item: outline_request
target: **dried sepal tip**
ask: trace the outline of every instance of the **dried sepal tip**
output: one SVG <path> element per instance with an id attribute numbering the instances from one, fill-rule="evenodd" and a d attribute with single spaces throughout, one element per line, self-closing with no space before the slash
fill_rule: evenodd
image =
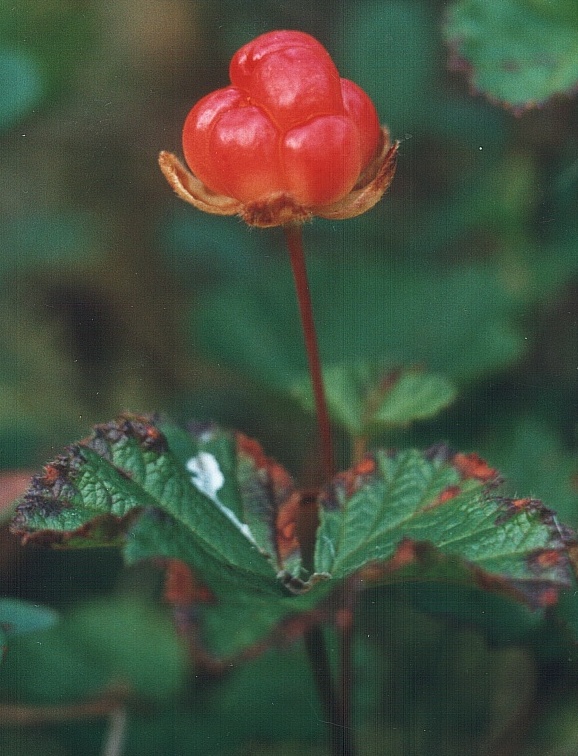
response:
<path id="1" fill-rule="evenodd" d="M 219 215 L 239 215 L 248 225 L 264 228 L 284 225 L 291 222 L 305 222 L 315 216 L 333 220 L 353 218 L 371 209 L 381 198 L 392 182 L 395 173 L 399 142 L 391 142 L 388 129 L 382 126 L 383 145 L 379 154 L 364 173 L 361 186 L 357 184 L 348 195 L 337 202 L 325 206 L 307 207 L 299 204 L 288 193 L 277 193 L 262 201 L 244 204 L 233 198 L 213 192 L 186 168 L 175 155 L 167 151 L 162 151 L 159 156 L 159 165 L 170 186 L 180 198 L 202 211 Z"/>

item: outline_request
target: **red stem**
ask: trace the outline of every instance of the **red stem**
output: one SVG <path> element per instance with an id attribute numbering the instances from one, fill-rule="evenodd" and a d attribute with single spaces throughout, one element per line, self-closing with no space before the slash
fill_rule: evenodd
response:
<path id="1" fill-rule="evenodd" d="M 333 683 L 329 658 L 322 629 L 318 626 L 311 627 L 305 634 L 305 643 L 330 735 L 330 749 L 332 756 L 355 756 L 354 734 L 350 727 L 350 699 L 352 663 L 352 622 L 347 623 L 342 633 L 342 661 L 340 687 L 341 696 L 337 694 Z M 315 404 L 320 442 L 321 460 L 325 480 L 330 481 L 334 474 L 334 463 L 330 422 L 327 407 L 308 282 L 304 255 L 301 224 L 291 223 L 284 226 L 284 230 L 293 272 Z"/>
<path id="2" fill-rule="evenodd" d="M 284 226 L 285 237 L 289 251 L 298 302 L 315 404 L 320 441 L 321 459 L 325 480 L 330 481 L 334 474 L 334 464 L 330 422 L 326 402 L 310 294 L 308 284 L 302 237 L 302 225 L 297 223 L 289 223 Z"/>

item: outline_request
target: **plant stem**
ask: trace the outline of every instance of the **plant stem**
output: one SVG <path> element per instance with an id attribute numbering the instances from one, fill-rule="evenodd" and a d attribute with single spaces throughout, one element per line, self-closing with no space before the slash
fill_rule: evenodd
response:
<path id="1" fill-rule="evenodd" d="M 344 731 L 350 740 L 354 731 L 351 719 L 353 708 L 352 694 L 354 686 L 354 621 L 356 605 L 360 587 L 358 579 L 354 576 L 344 582 L 341 608 L 338 613 L 338 620 L 337 624 L 340 636 L 340 676 L 339 683 L 341 718 Z M 351 742 L 349 753 L 353 753 L 354 747 Z"/>
<path id="2" fill-rule="evenodd" d="M 359 435 L 353 437 L 352 442 L 352 464 L 355 465 L 361 462 L 366 452 L 368 443 L 368 439 L 366 435 Z"/>
<path id="3" fill-rule="evenodd" d="M 351 627 L 344 628 L 342 650 L 345 660 L 340 681 L 341 695 L 337 695 L 332 678 L 330 661 L 322 628 L 317 624 L 305 632 L 304 641 L 330 736 L 330 748 L 332 756 L 356 756 L 349 720 L 350 692 L 351 680 L 345 680 L 345 676 L 350 672 L 351 645 Z M 307 275 L 303 244 L 301 224 L 291 223 L 284 226 L 286 242 L 288 247 L 297 296 L 316 410 L 320 444 L 322 470 L 326 481 L 330 481 L 334 474 L 334 463 L 330 423 L 327 407 Z"/>
<path id="4" fill-rule="evenodd" d="M 123 705 L 111 712 L 109 716 L 109 725 L 106 733 L 103 747 L 102 756 L 121 756 L 124 749 L 124 745 L 126 737 L 127 721 L 127 710 Z"/>
<path id="5" fill-rule="evenodd" d="M 331 668 L 324 635 L 322 629 L 318 624 L 307 630 L 304 635 L 304 640 L 310 664 L 323 710 L 325 721 L 329 728 L 330 750 L 332 756 L 355 756 L 355 749 L 349 722 L 348 712 L 344 711 L 343 703 L 336 695 L 331 676 Z"/>
<path id="6" fill-rule="evenodd" d="M 326 482 L 332 479 L 334 472 L 334 465 L 330 422 L 326 402 L 315 327 L 307 276 L 302 237 L 302 226 L 298 223 L 289 223 L 284 226 L 285 237 L 289 252 L 297 296 L 307 356 L 315 404 L 320 443 L 322 469 Z"/>

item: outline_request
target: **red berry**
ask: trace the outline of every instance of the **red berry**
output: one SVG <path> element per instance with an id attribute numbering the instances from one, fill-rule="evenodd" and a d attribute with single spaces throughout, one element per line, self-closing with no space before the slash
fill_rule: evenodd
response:
<path id="1" fill-rule="evenodd" d="M 322 45 L 308 35 L 297 32 L 275 32 L 262 36 L 240 49 L 231 60 L 230 75 L 232 84 L 244 92 L 249 99 L 263 108 L 279 127 L 286 128 L 319 114 L 343 113 L 343 104 L 339 74 L 329 55 Z"/>
<path id="2" fill-rule="evenodd" d="M 231 86 L 213 92 L 197 103 L 186 118 L 183 133 L 183 147 L 186 160 L 193 173 L 213 192 L 231 197 L 245 204 L 262 203 L 283 195 L 298 205 L 308 208 L 323 207 L 344 198 L 355 185 L 366 167 L 378 153 L 382 138 L 376 111 L 369 97 L 354 83 L 341 78 L 327 51 L 311 36 L 297 31 L 277 31 L 260 36 L 240 49 L 233 57 L 230 67 Z"/>
<path id="3" fill-rule="evenodd" d="M 361 142 L 361 155 L 363 167 L 367 166 L 375 156 L 382 138 L 380 125 L 376 111 L 370 98 L 358 85 L 348 79 L 341 79 L 341 87 L 343 100 L 346 113 L 357 126 Z"/>
<path id="4" fill-rule="evenodd" d="M 321 206 L 329 204 L 350 192 L 361 172 L 361 151 L 359 134 L 355 125 L 346 115 L 328 115 L 315 118 L 288 131 L 282 140 L 280 156 L 289 193 L 300 204 L 306 206 L 317 205 Z"/>

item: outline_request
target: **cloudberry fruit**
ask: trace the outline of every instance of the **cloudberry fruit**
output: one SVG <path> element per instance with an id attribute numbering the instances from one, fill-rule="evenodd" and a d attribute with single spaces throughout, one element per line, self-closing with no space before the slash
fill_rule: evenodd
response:
<path id="1" fill-rule="evenodd" d="M 387 130 L 381 129 L 375 109 L 368 95 L 351 81 L 341 78 L 326 49 L 310 35 L 296 31 L 276 31 L 259 36 L 236 52 L 229 65 L 231 85 L 213 92 L 200 100 L 187 115 L 183 131 L 183 149 L 186 161 L 195 177 L 188 175 L 172 155 L 161 153 L 161 166 L 174 189 L 184 198 L 204 210 L 226 214 L 238 212 L 252 225 L 276 225 L 316 214 L 326 217 L 350 217 L 370 208 L 384 192 L 393 177 L 397 145 L 390 146 Z M 372 185 L 379 175 L 378 188 Z M 360 202 L 360 190 L 365 192 Z"/>

